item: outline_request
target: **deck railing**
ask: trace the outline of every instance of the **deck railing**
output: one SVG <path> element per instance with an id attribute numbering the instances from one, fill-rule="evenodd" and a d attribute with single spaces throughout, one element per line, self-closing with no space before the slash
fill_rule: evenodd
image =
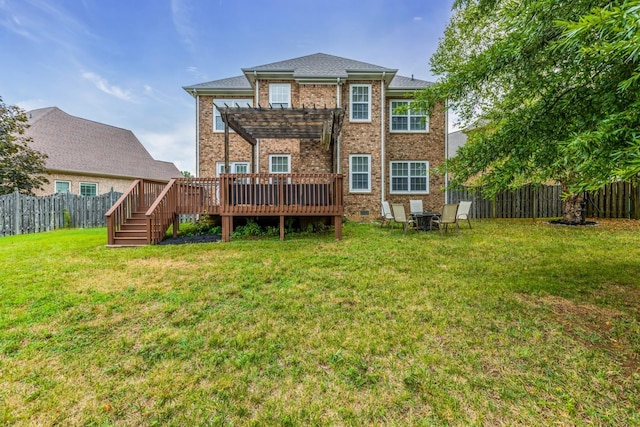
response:
<path id="1" fill-rule="evenodd" d="M 226 233 L 222 230 L 225 237 L 232 227 L 232 216 L 281 216 L 281 224 L 286 216 L 331 216 L 335 218 L 341 217 L 343 213 L 343 176 L 338 174 L 223 174 L 216 178 L 176 178 L 167 183 L 138 179 L 130 187 L 107 213 L 108 245 L 114 245 L 116 233 L 133 213 L 144 212 L 146 220 L 146 243 L 156 243 L 161 241 L 170 225 L 174 224 L 174 234 L 177 230 L 179 214 L 203 214 L 222 215 Z M 340 235 L 339 228 L 336 235 Z"/>
<path id="2" fill-rule="evenodd" d="M 166 182 L 136 179 L 127 190 L 105 215 L 107 219 L 108 245 L 114 245 L 115 232 L 119 230 L 126 220 L 131 217 L 133 213 L 145 211 L 159 195 L 166 186 Z"/>

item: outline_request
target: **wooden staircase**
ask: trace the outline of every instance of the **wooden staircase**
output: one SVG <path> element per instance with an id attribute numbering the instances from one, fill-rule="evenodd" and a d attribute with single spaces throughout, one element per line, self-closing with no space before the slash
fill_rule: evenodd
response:
<path id="1" fill-rule="evenodd" d="M 113 246 L 144 246 L 148 244 L 147 237 L 146 222 L 146 218 L 145 214 L 146 210 L 142 210 L 134 213 L 124 221 L 119 230 L 115 231 L 114 241 Z"/>

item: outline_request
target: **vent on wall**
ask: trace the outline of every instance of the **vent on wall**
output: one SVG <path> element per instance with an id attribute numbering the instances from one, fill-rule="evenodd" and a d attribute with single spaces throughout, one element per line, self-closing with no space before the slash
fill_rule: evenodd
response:
<path id="1" fill-rule="evenodd" d="M 369 216 L 370 214 L 368 210 L 362 210 L 364 211 L 360 211 L 360 215 L 363 216 Z"/>

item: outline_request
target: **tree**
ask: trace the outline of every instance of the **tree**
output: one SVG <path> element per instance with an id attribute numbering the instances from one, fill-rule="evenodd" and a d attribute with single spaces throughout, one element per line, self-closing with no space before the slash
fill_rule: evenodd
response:
<path id="1" fill-rule="evenodd" d="M 437 50 L 431 59 L 431 70 L 442 79 L 417 95 L 415 108 L 432 109 L 437 101 L 446 100 L 458 113 L 462 127 L 475 126 L 468 136 L 468 141 L 446 165 L 454 187 L 474 179 L 491 193 L 528 183 L 561 182 L 564 192 L 564 222 L 580 222 L 580 207 L 583 191 L 596 189 L 606 183 L 637 176 L 640 171 L 640 7 L 640 0 L 616 2 L 592 0 L 457 0 L 453 7 L 453 15 Z"/>
<path id="2" fill-rule="evenodd" d="M 34 190 L 39 188 L 48 181 L 44 175 L 46 173 L 45 164 L 46 155 L 31 149 L 28 145 L 33 139 L 24 135 L 25 131 L 29 126 L 26 112 L 17 106 L 7 106 L 0 96 L 0 195 L 12 193 L 17 188 L 21 193 L 32 195 Z"/>
<path id="3" fill-rule="evenodd" d="M 186 171 L 181 171 L 182 176 L 187 178 L 191 178 L 192 176 L 191 172 L 184 170 Z"/>

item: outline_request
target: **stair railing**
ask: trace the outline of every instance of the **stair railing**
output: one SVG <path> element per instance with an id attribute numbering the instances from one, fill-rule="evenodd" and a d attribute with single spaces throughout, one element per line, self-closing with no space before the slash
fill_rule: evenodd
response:
<path id="1" fill-rule="evenodd" d="M 158 244 L 163 238 L 170 225 L 174 224 L 174 235 L 177 230 L 177 221 L 178 217 L 177 208 L 177 198 L 179 186 L 176 184 L 177 179 L 173 178 L 166 186 L 146 212 L 147 243 Z"/>
<path id="2" fill-rule="evenodd" d="M 122 225 L 131 217 L 134 212 L 138 212 L 147 208 L 157 197 L 161 190 L 165 187 L 166 183 L 162 182 L 140 179 L 136 179 L 105 215 L 107 220 L 108 245 L 114 245 L 116 232 L 120 230 Z"/>

